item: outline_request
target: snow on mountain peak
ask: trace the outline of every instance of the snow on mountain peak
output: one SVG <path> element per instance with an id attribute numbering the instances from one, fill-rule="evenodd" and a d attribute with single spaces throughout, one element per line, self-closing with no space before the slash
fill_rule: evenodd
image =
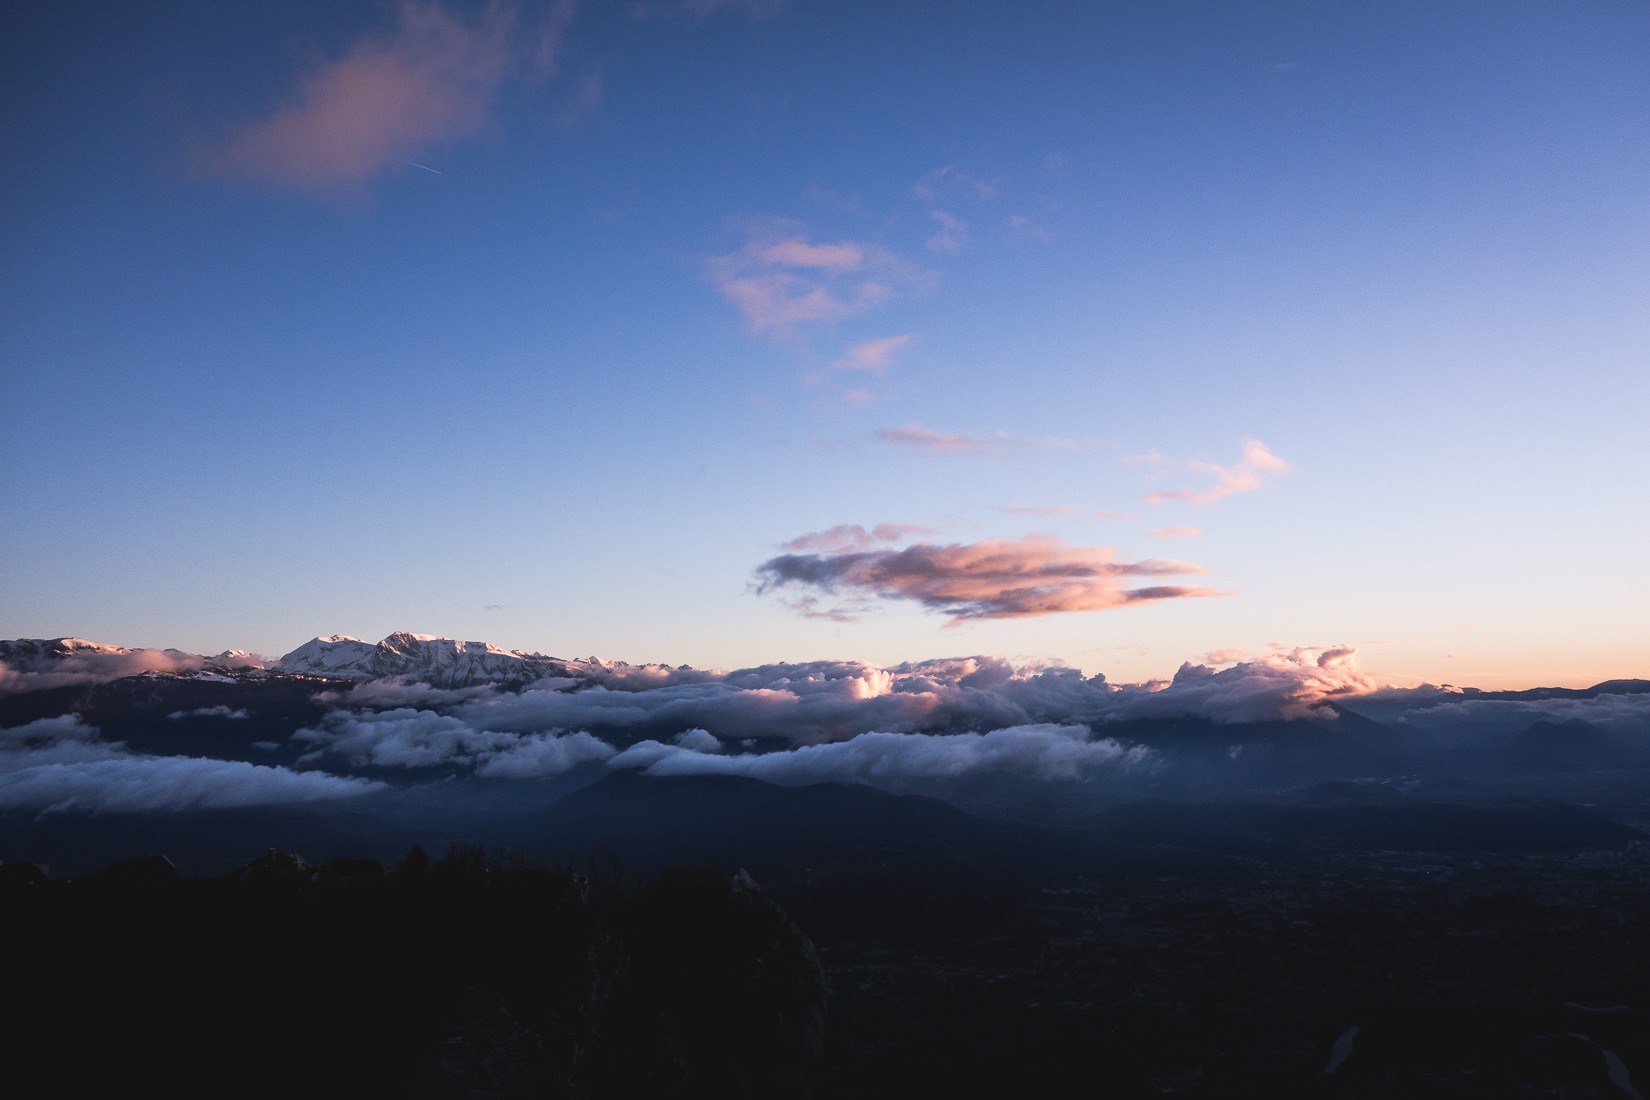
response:
<path id="1" fill-rule="evenodd" d="M 67 637 L 59 639 L 39 640 L 43 645 L 65 653 L 81 653 L 114 654 L 133 652 L 130 648 L 90 640 L 78 637 Z"/>
<path id="2" fill-rule="evenodd" d="M 540 654 L 505 650 L 485 642 L 459 640 L 408 632 L 395 632 L 374 645 L 349 636 L 318 637 L 281 658 L 278 666 L 282 671 L 340 677 L 364 681 L 400 677 L 447 689 L 481 684 L 524 685 L 548 676 L 565 675 L 566 663 Z"/>

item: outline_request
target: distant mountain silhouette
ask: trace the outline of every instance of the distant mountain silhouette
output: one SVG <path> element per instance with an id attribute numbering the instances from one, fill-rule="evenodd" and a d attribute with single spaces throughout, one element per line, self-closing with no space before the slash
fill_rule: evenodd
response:
<path id="1" fill-rule="evenodd" d="M 1482 804 L 1453 803 L 1407 798 L 1389 800 L 1375 795 L 1369 801 L 1322 801 L 1316 805 L 1287 801 L 1183 803 L 1152 801 L 1104 809 L 1087 820 L 1087 827 L 1114 840 L 1138 845 L 1161 844 L 1233 852 L 1297 845 L 1332 845 L 1341 849 L 1439 851 L 1553 851 L 1616 847 L 1647 834 L 1555 800 Z"/>
<path id="2" fill-rule="evenodd" d="M 310 859 L 357 855 L 384 860 L 403 854 L 412 844 L 436 845 L 442 834 L 434 829 L 399 826 L 349 808 L 272 806 L 156 813 L 0 813 L 0 858 L 49 864 L 53 877 L 77 877 L 142 852 L 164 854 L 188 874 L 217 874 L 242 864 L 250 855 L 273 848 L 304 853 Z"/>
<path id="3" fill-rule="evenodd" d="M 1538 720 L 1516 735 L 1500 754 L 1500 764 L 1526 771 L 1567 771 L 1606 767 L 1622 764 L 1634 755 L 1627 744 L 1608 733 L 1582 720 L 1573 719 L 1562 723 Z"/>
<path id="4" fill-rule="evenodd" d="M 1014 822 L 975 818 L 936 798 L 892 794 L 867 786 L 833 783 L 788 788 L 740 776 L 659 777 L 617 771 L 524 821 L 514 841 L 524 850 L 556 863 L 578 863 L 594 852 L 629 874 L 648 874 L 667 867 L 749 868 L 772 894 L 812 927 L 846 930 L 870 927 L 919 935 L 938 920 L 950 925 L 996 919 L 1036 875 L 1081 862 L 1085 852 L 1081 837 Z M 1076 851 L 1063 846 L 1075 838 Z"/>
<path id="5" fill-rule="evenodd" d="M 896 855 L 949 863 L 967 863 L 1044 839 L 1045 833 L 1033 826 L 976 818 L 935 797 L 893 794 L 865 785 L 832 783 L 788 787 L 746 777 L 717 775 L 660 777 L 623 769 L 565 797 L 524 823 L 523 843 L 544 852 L 576 856 L 602 845 L 643 867 L 696 862 L 763 863 L 773 861 L 865 859 Z"/>

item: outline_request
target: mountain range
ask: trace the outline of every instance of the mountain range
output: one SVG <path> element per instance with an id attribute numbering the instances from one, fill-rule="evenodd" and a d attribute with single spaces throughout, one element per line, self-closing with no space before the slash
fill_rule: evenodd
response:
<path id="1" fill-rule="evenodd" d="M 0 641 L 0 845 L 27 842 L 29 852 L 113 852 L 119 837 L 151 837 L 172 853 L 193 845 L 206 858 L 230 863 L 249 854 L 192 841 L 194 825 L 243 847 L 262 835 L 315 845 L 328 836 L 384 854 L 399 846 L 468 837 L 516 844 L 562 858 L 590 845 L 613 844 L 652 864 L 685 857 L 807 854 L 813 806 L 834 806 L 824 848 L 869 859 L 879 842 L 852 821 L 886 821 L 910 856 L 916 835 L 973 837 L 963 848 L 992 850 L 965 822 L 978 817 L 1091 833 L 1109 812 L 1156 823 L 1161 812 L 1118 809 L 1137 804 L 1275 803 L 1290 792 L 1340 782 L 1360 806 L 1203 814 L 1205 837 L 1333 819 L 1332 834 L 1360 815 L 1460 825 L 1394 830 L 1392 837 L 1474 832 L 1449 814 L 1426 816 L 1391 802 L 1558 798 L 1624 807 L 1634 823 L 1650 761 L 1650 682 L 1624 679 L 1587 688 L 1478 693 L 1446 688 L 1377 689 L 1357 678 L 1336 682 L 1320 661 L 1259 661 L 1218 669 L 1186 665 L 1171 683 L 1117 686 L 1068 668 L 1015 668 L 995 657 L 954 658 L 884 668 L 844 660 L 712 670 L 552 656 L 403 631 L 374 643 L 342 635 L 315 638 L 277 660 L 235 650 L 211 655 L 110 645 L 76 638 Z M 1182 835 L 1155 824 L 1141 833 L 1178 845 Z M 748 807 L 736 821 L 715 810 L 732 802 Z"/>

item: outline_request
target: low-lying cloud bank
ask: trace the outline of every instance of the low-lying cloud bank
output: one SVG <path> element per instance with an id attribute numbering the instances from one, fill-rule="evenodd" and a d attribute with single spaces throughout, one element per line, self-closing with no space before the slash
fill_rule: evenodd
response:
<path id="1" fill-rule="evenodd" d="M 349 798 L 378 788 L 383 784 L 316 771 L 303 771 L 220 759 L 133 754 L 120 742 L 100 741 L 98 731 L 74 714 L 44 719 L 0 730 L 0 809 L 47 813 L 70 812 L 142 812 L 229 808 Z"/>
<path id="2" fill-rule="evenodd" d="M 1105 767 L 1143 764 L 1153 758 L 1150 750 L 1137 746 L 1128 749 L 1111 739 L 1092 739 L 1087 727 L 1041 724 L 1000 729 L 981 734 L 926 734 L 864 733 L 843 742 L 805 746 L 777 753 L 722 755 L 683 743 L 668 745 L 653 741 L 641 742 L 610 760 L 613 767 L 639 767 L 650 774 L 668 776 L 716 774 L 741 775 L 789 785 L 831 781 L 877 783 L 956 778 L 983 773 L 1049 780 L 1076 780 Z"/>
<path id="3" fill-rule="evenodd" d="M 474 727 L 459 717 L 423 710 L 400 708 L 382 712 L 331 712 L 320 726 L 301 729 L 293 735 L 294 739 L 317 747 L 303 759 L 310 760 L 329 753 L 341 756 L 356 765 L 409 768 L 457 765 L 473 767 L 476 774 L 488 777 L 515 778 L 560 774 L 583 762 L 609 759 L 617 750 L 585 732 L 540 732 L 521 734 Z"/>
<path id="4" fill-rule="evenodd" d="M 1459 736 L 1468 733 L 1493 736 L 1519 732 L 1538 722 L 1557 724 L 1580 722 L 1603 732 L 1620 736 L 1650 734 L 1650 693 L 1602 694 L 1589 698 L 1554 698 L 1534 700 L 1466 698 L 1442 701 L 1407 711 L 1396 720 L 1403 725 L 1428 732 Z"/>
<path id="5" fill-rule="evenodd" d="M 1373 690 L 1377 685 L 1358 669 L 1352 648 L 1328 647 L 1279 652 L 1221 669 L 1186 663 L 1171 681 L 1119 686 L 1066 667 L 1016 667 L 1000 657 L 965 657 L 882 667 L 855 661 L 780 663 L 730 671 L 584 663 L 580 671 L 599 682 L 573 691 L 564 679 L 519 692 L 466 697 L 449 703 L 367 710 L 362 704 L 399 698 L 389 689 L 337 697 L 342 704 L 319 725 L 295 734 L 299 740 L 357 763 L 414 767 L 446 762 L 481 763 L 509 751 L 519 735 L 586 731 L 610 739 L 667 741 L 685 731 L 767 749 L 839 742 L 868 733 L 977 733 L 1020 726 L 1085 725 L 1103 733 L 1108 724 L 1148 719 L 1199 718 L 1217 722 L 1249 722 L 1332 715 L 1323 704 Z"/>
<path id="6" fill-rule="evenodd" d="M 1327 731 L 1361 710 L 1393 726 L 1451 738 L 1468 728 L 1514 733 L 1537 721 L 1583 720 L 1608 732 L 1650 732 L 1650 694 L 1526 701 L 1477 697 L 1439 688 L 1385 689 L 1360 669 L 1352 646 L 1284 648 L 1237 662 L 1229 652 L 1210 655 L 1222 666 L 1186 663 L 1171 680 L 1120 686 L 1066 667 L 1015 667 L 1002 658 L 975 656 L 882 667 L 854 661 L 785 662 L 731 671 L 570 661 L 579 679 L 559 678 L 516 693 L 497 692 L 385 710 L 360 705 L 397 696 L 390 690 L 338 697 L 343 705 L 294 737 L 308 750 L 304 761 L 337 760 L 356 766 L 465 769 L 478 776 L 526 778 L 555 775 L 586 764 L 645 768 L 656 774 L 737 774 L 793 783 L 834 780 L 892 783 L 993 773 L 1040 779 L 1075 779 L 1167 759 L 1152 749 L 1154 731 L 1181 720 L 1235 727 L 1311 718 Z"/>
<path id="7" fill-rule="evenodd" d="M 474 729 L 459 719 L 430 712 L 401 710 L 382 714 L 330 715 L 324 727 L 300 730 L 294 738 L 317 746 L 306 760 L 336 753 L 354 764 L 410 768 L 444 766 L 468 767 L 483 778 L 537 778 L 562 774 L 588 762 L 604 763 L 615 768 L 638 768 L 657 775 L 738 774 L 791 785 L 831 781 L 897 783 L 991 773 L 1046 780 L 1079 780 L 1108 767 L 1138 766 L 1153 759 L 1151 750 L 1092 735 L 1086 726 L 1046 724 L 1013 726 L 980 733 L 920 733 L 862 732 L 841 740 L 765 752 L 729 751 L 721 739 L 701 728 L 684 729 L 667 743 L 647 738 L 621 751 L 585 731 L 516 734 Z"/>
<path id="8" fill-rule="evenodd" d="M 722 772 L 791 782 L 939 778 L 993 771 L 1033 778 L 1080 778 L 1102 768 L 1142 764 L 1153 754 L 1112 731 L 1138 720 L 1198 718 L 1222 723 L 1337 716 L 1324 704 L 1374 689 L 1347 646 L 1280 652 L 1224 669 L 1186 664 L 1171 682 L 1119 686 L 1065 667 L 1018 669 L 999 657 L 956 658 L 883 668 L 855 661 L 777 664 L 730 671 L 586 663 L 584 673 L 605 682 L 570 691 L 565 683 L 462 699 L 445 706 L 404 706 L 380 710 L 344 705 L 292 736 L 306 749 L 305 762 L 330 758 L 356 766 L 469 769 L 479 776 L 526 778 L 559 774 L 586 763 L 645 768 L 664 774 Z"/>
<path id="9" fill-rule="evenodd" d="M 1484 693 L 1443 687 L 1385 688 L 1362 671 L 1351 646 L 1283 648 L 1252 656 L 1225 649 L 1184 665 L 1168 680 L 1123 685 L 1055 663 L 1015 666 L 1001 657 L 969 656 L 882 667 L 854 660 L 777 663 L 730 670 L 542 658 L 552 674 L 518 691 L 494 682 L 445 688 L 403 678 L 380 678 L 318 692 L 319 716 L 268 739 L 268 717 L 231 702 L 166 712 L 180 735 L 223 737 L 281 757 L 288 767 L 135 752 L 69 714 L 0 730 L 0 809 L 100 811 L 237 806 L 350 797 L 393 781 L 425 782 L 435 776 L 532 779 L 607 768 L 642 768 L 659 775 L 734 774 L 791 784 L 843 780 L 931 790 L 959 778 L 997 775 L 1021 780 L 1070 781 L 1150 775 L 1169 779 L 1183 763 L 1203 770 L 1264 755 L 1237 749 L 1275 743 L 1392 762 L 1406 752 L 1442 753 L 1469 767 L 1480 747 L 1512 764 L 1576 746 L 1599 757 L 1650 752 L 1650 684 L 1624 683 L 1589 692 Z M 208 659 L 85 644 L 34 663 L 5 661 L 12 675 L 106 676 L 115 671 L 205 668 Z M 893 528 L 822 532 L 814 545 L 851 554 L 906 533 Z M 1544 729 L 1525 736 L 1535 722 L 1566 726 L 1561 738 Z M 143 726 L 121 734 L 140 744 Z M 1284 731 L 1274 723 L 1310 720 Z M 249 692 L 264 680 L 246 677 Z"/>

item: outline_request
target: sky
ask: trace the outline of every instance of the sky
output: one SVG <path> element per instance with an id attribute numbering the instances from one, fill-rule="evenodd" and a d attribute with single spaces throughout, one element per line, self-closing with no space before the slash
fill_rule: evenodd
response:
<path id="1" fill-rule="evenodd" d="M 0 637 L 86 637 L 127 646 L 284 653 L 315 635 L 421 632 L 552 654 L 714 667 L 835 658 L 893 663 L 969 653 L 1067 665 L 1128 683 L 1310 647 L 1355 649 L 1363 673 L 1381 682 L 1513 687 L 1649 675 L 1650 469 L 1650 5 L 1618 3 L 872 3 L 800 0 L 117 4 L 16 0 L 0 10 L 0 536 Z"/>

